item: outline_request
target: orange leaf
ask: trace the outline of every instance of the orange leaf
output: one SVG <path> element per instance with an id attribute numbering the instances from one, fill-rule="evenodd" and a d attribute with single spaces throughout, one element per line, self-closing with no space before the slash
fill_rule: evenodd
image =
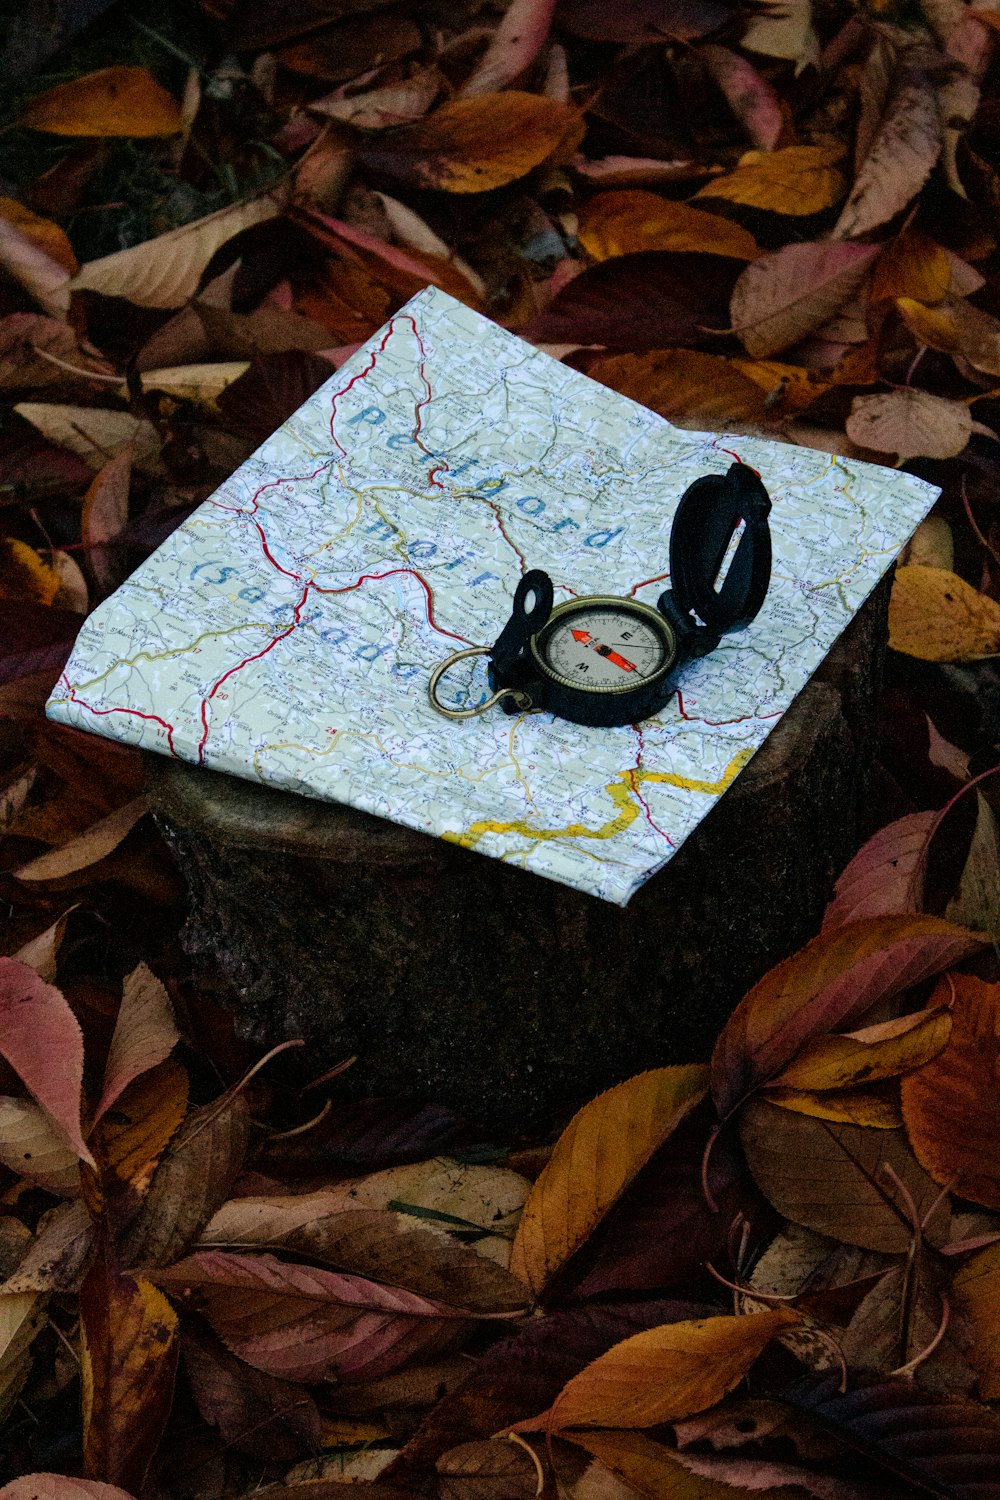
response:
<path id="1" fill-rule="evenodd" d="M 627 354 L 599 361 L 589 370 L 592 378 L 658 413 L 677 425 L 699 429 L 726 428 L 735 423 L 761 423 L 766 422 L 765 391 L 722 357 L 691 350 L 671 349 L 641 355 Z"/>
<path id="2" fill-rule="evenodd" d="M 722 199 L 784 215 L 810 215 L 829 207 L 843 195 L 846 185 L 843 173 L 837 165 L 845 153 L 839 146 L 788 146 L 773 152 L 751 151 L 744 154 L 733 171 L 706 184 L 694 197 Z"/>
<path id="3" fill-rule="evenodd" d="M 706 1094 L 707 1070 L 700 1065 L 664 1067 L 643 1073 L 599 1095 L 575 1115 L 554 1148 L 553 1155 L 534 1184 L 521 1217 L 511 1257 L 511 1270 L 531 1287 L 536 1296 L 585 1241 L 653 1153 Z"/>
<path id="4" fill-rule="evenodd" d="M 35 213 L 15 199 L 0 196 L 0 217 L 15 228 L 29 241 L 70 275 L 76 272 L 78 265 L 72 246 L 64 230 L 55 222 Z"/>
<path id="5" fill-rule="evenodd" d="M 752 235 L 739 225 L 718 215 L 664 198 L 655 193 L 636 189 L 600 193 L 585 203 L 580 214 L 578 238 L 590 256 L 598 260 L 635 252 L 657 250 L 706 252 L 748 261 L 756 259 L 760 252 Z"/>
<path id="6" fill-rule="evenodd" d="M 902 1079 L 902 1098 L 905 1126 L 917 1158 L 937 1182 L 950 1185 L 957 1194 L 1000 1211 L 1000 1160 L 996 1154 L 1000 1129 L 1000 984 L 991 985 L 968 975 L 951 975 L 956 995 L 952 1004 L 953 1025 L 948 1046 L 926 1065 Z"/>
<path id="7" fill-rule="evenodd" d="M 0 600 L 36 602 L 47 605 L 52 603 L 59 591 L 60 581 L 58 574 L 30 545 L 16 538 L 7 538 L 0 541 Z"/>
<path id="8" fill-rule="evenodd" d="M 910 564 L 897 570 L 893 583 L 889 614 L 889 643 L 893 649 L 922 660 L 956 662 L 972 661 L 1000 654 L 1000 605 L 968 584 L 960 576 L 941 568 Z"/>
<path id="9" fill-rule="evenodd" d="M 164 1294 L 144 1279 L 118 1273 L 104 1256 L 99 1255 L 80 1290 L 81 1354 L 84 1460 L 87 1473 L 139 1491 L 169 1415 L 177 1362 L 177 1316 Z"/>
<path id="10" fill-rule="evenodd" d="M 946 251 L 919 227 L 910 226 L 884 247 L 875 266 L 872 279 L 871 297 L 873 301 L 903 297 L 915 298 L 925 303 L 937 302 L 951 291 L 951 265 Z"/>
<path id="11" fill-rule="evenodd" d="M 512 90 L 501 93 L 478 95 L 448 103 L 428 117 L 363 147 L 361 157 L 368 167 L 417 186 L 459 193 L 479 193 L 501 186 L 522 177 L 555 153 L 567 161 L 582 137 L 583 127 L 578 109 L 537 95 Z"/>
<path id="12" fill-rule="evenodd" d="M 615 1345 L 568 1382 L 547 1411 L 513 1426 L 515 1431 L 558 1430 L 574 1427 L 644 1428 L 676 1420 L 714 1405 L 742 1379 L 764 1348 L 777 1335 L 801 1322 L 796 1312 L 784 1309 L 735 1317 L 716 1317 L 668 1324 L 642 1332 Z"/>
<path id="13" fill-rule="evenodd" d="M 712 1089 L 721 1114 L 728 1114 L 744 1096 L 786 1066 L 809 1039 L 858 1020 L 875 1004 L 956 963 L 982 945 L 983 937 L 929 915 L 915 915 L 869 919 L 822 933 L 801 950 L 766 974 L 741 1002 L 719 1036 L 712 1059 Z"/>
<path id="14" fill-rule="evenodd" d="M 994 377 L 1000 376 L 1000 320 L 960 298 L 947 298 L 931 308 L 910 297 L 898 297 L 895 305 L 917 341 L 946 353 L 962 356 L 975 369 Z"/>
<path id="15" fill-rule="evenodd" d="M 147 68 L 116 66 L 95 72 L 56 86 L 30 100 L 18 123 L 45 132 L 68 136 L 121 137 L 150 137 L 174 134 L 182 128 L 181 110 L 176 100 L 159 85 Z"/>
<path id="16" fill-rule="evenodd" d="M 124 1196 L 127 1210 L 134 1212 L 149 1186 L 158 1162 L 184 1119 L 188 1102 L 188 1076 L 182 1065 L 172 1058 L 167 1059 L 137 1079 L 121 1094 L 112 1111 L 100 1121 L 90 1138 L 101 1168 L 101 1183 L 88 1178 L 85 1183 L 85 1197 L 96 1217 L 101 1212 L 105 1193 L 112 1197 Z"/>

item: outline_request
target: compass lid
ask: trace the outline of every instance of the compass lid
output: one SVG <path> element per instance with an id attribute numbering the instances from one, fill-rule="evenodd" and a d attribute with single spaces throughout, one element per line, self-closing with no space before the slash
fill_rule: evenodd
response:
<path id="1" fill-rule="evenodd" d="M 719 634 L 741 629 L 756 617 L 767 593 L 771 568 L 771 543 L 767 518 L 771 508 L 771 500 L 757 472 L 746 464 L 733 463 L 726 474 L 703 476 L 692 483 L 682 496 L 675 515 L 670 538 L 670 581 L 674 605 L 685 614 L 693 612 L 711 631 Z M 743 528 L 721 583 L 719 577 L 736 534 Z"/>

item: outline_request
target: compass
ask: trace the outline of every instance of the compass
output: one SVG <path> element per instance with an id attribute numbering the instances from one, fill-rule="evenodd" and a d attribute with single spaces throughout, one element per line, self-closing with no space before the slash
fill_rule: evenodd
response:
<path id="1" fill-rule="evenodd" d="M 452 719 L 471 718 L 497 705 L 509 714 L 541 708 L 574 722 L 601 728 L 637 723 L 661 710 L 675 691 L 675 676 L 682 663 L 715 650 L 724 634 L 747 627 L 758 614 L 769 586 L 771 559 L 768 519 L 771 501 L 758 474 L 747 466 L 736 462 L 725 475 L 704 475 L 687 489 L 679 502 L 669 540 L 671 588 L 662 593 L 655 607 L 630 598 L 585 595 L 555 606 L 551 577 L 540 569 L 526 572 L 515 593 L 511 617 L 492 647 L 473 647 L 454 653 L 434 669 L 429 684 L 430 701 L 438 712 Z M 481 654 L 488 655 L 492 696 L 474 708 L 452 709 L 440 701 L 436 690 L 444 674 L 459 660 Z"/>

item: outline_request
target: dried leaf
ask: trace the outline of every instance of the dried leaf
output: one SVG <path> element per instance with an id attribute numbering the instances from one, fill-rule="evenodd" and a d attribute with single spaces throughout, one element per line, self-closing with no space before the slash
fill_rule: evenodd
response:
<path id="1" fill-rule="evenodd" d="M 569 159 L 583 133 L 578 109 L 537 95 L 511 90 L 459 99 L 445 105 L 423 120 L 394 132 L 391 140 L 380 138 L 363 146 L 361 156 L 368 168 L 419 187 L 445 190 L 454 193 L 480 193 L 516 181 L 555 153 Z"/>
<path id="2" fill-rule="evenodd" d="M 124 447 L 131 444 L 136 465 L 144 469 L 156 468 L 160 445 L 159 436 L 151 423 L 124 411 L 50 403 L 25 402 L 14 406 L 15 412 L 29 422 L 48 440 L 76 453 L 95 469 L 99 469 Z"/>
<path id="3" fill-rule="evenodd" d="M 841 146 L 788 146 L 778 151 L 749 151 L 744 154 L 733 172 L 715 178 L 695 193 L 695 198 L 723 199 L 750 207 L 790 216 L 811 215 L 831 206 L 842 197 L 846 186 L 844 175 L 837 164 L 844 156 Z"/>
<path id="4" fill-rule="evenodd" d="M 106 1063 L 103 1091 L 93 1119 L 96 1123 L 134 1079 L 167 1058 L 179 1038 L 166 988 L 142 962 L 123 982 L 123 995 Z"/>
<path id="5" fill-rule="evenodd" d="M 738 224 L 714 214 L 664 198 L 655 193 L 634 189 L 599 193 L 585 203 L 580 214 L 578 238 L 589 255 L 599 261 L 626 254 L 645 251 L 702 251 L 748 261 L 756 259 L 760 252 L 752 235 Z"/>
<path id="6" fill-rule="evenodd" d="M 0 1422 L 5 1423 L 31 1369 L 29 1348 L 46 1321 L 44 1310 L 45 1299 L 30 1293 L 0 1295 Z"/>
<path id="7" fill-rule="evenodd" d="M 16 199 L 0 196 L 0 220 L 4 220 L 66 272 L 70 276 L 76 271 L 78 263 L 70 241 L 63 228 L 52 220 L 34 212 Z"/>
<path id="8" fill-rule="evenodd" d="M 226 388 L 246 372 L 249 367 L 247 360 L 185 365 L 142 371 L 142 386 L 144 391 L 159 391 L 177 399 L 207 404 L 213 404 Z"/>
<path id="9" fill-rule="evenodd" d="M 770 1341 L 801 1321 L 797 1313 L 784 1309 L 735 1317 L 714 1317 L 670 1324 L 638 1334 L 614 1346 L 566 1384 L 547 1412 L 513 1425 L 515 1431 L 559 1431 L 574 1427 L 644 1428 L 658 1425 L 713 1406 L 741 1380 Z"/>
<path id="10" fill-rule="evenodd" d="M 707 1089 L 707 1070 L 699 1065 L 653 1069 L 614 1087 L 585 1105 L 573 1118 L 555 1146 L 552 1157 L 531 1190 L 520 1221 L 511 1256 L 511 1268 L 539 1297 L 544 1287 L 586 1241 L 648 1159 L 701 1100 Z"/>
<path id="11" fill-rule="evenodd" d="M 629 1487 L 629 1491 L 650 1500 L 738 1500 L 741 1491 L 709 1478 L 695 1478 L 687 1472 L 686 1459 L 636 1431 L 612 1431 L 592 1430 L 565 1434 L 566 1438 L 590 1454 L 613 1475 Z M 755 1484 L 752 1489 L 758 1500 L 792 1500 L 777 1489 L 760 1487 Z"/>
<path id="12" fill-rule="evenodd" d="M 834 239 L 845 239 L 869 233 L 902 211 L 922 188 L 939 157 L 942 146 L 941 122 L 936 94 L 923 71 L 906 64 L 900 67 L 883 117 L 833 232 Z"/>
<path id="13" fill-rule="evenodd" d="M 59 579 L 55 572 L 32 547 L 16 538 L 0 539 L 0 598 L 9 601 L 28 600 L 47 605 L 52 603 L 59 589 Z"/>
<path id="14" fill-rule="evenodd" d="M 510 1441 L 495 1440 L 464 1443 L 451 1449 L 436 1461 L 439 1500 L 533 1500 L 537 1492 L 537 1478 L 535 1468 L 524 1449 Z"/>
<path id="15" fill-rule="evenodd" d="M 861 289 L 878 248 L 874 246 L 819 243 L 790 245 L 761 257 L 742 272 L 734 287 L 730 307 L 733 328 L 751 355 L 762 359 L 779 352 L 826 324 Z"/>
<path id="16" fill-rule="evenodd" d="M 991 807 L 981 793 L 977 792 L 977 819 L 969 851 L 958 888 L 945 909 L 945 918 L 965 927 L 986 932 L 995 938 L 1000 937 L 1000 830 Z"/>
<path id="17" fill-rule="evenodd" d="M 42 1216 L 29 1249 L 14 1271 L 2 1285 L 2 1293 L 78 1292 L 94 1247 L 96 1228 L 83 1202 L 67 1202 L 59 1205 Z"/>
<path id="18" fill-rule="evenodd" d="M 778 96 L 749 60 L 726 47 L 712 43 L 701 46 L 698 54 L 726 99 L 735 117 L 744 128 L 754 147 L 763 152 L 773 152 L 784 128 L 784 120 Z"/>
<path id="19" fill-rule="evenodd" d="M 269 193 L 228 207 L 135 246 L 115 252 L 83 265 L 70 284 L 72 290 L 87 290 L 126 299 L 140 307 L 179 308 L 193 296 L 212 257 L 233 236 L 274 217 L 282 210 L 278 195 Z"/>
<path id="20" fill-rule="evenodd" d="M 948 1045 L 939 1055 L 902 1080 L 902 1103 L 907 1132 L 918 1159 L 937 1182 L 949 1185 L 958 1195 L 1000 1210 L 1000 1168 L 995 1147 L 1000 1128 L 1000 985 L 990 985 L 971 976 L 956 974 L 949 977 L 954 989 L 952 1008 L 953 1025 Z"/>
<path id="21" fill-rule="evenodd" d="M 873 301 L 902 297 L 915 299 L 925 303 L 936 303 L 953 291 L 951 263 L 947 252 L 923 230 L 910 224 L 899 235 L 884 246 L 873 270 L 871 296 Z"/>
<path id="22" fill-rule="evenodd" d="M 63 231 L 56 225 L 35 215 L 14 200 L 0 196 L 0 265 L 23 286 L 43 309 L 54 317 L 65 317 L 70 307 L 69 279 L 76 266 L 75 258 Z"/>
<path id="23" fill-rule="evenodd" d="M 469 1327 L 468 1315 L 444 1303 L 347 1274 L 282 1262 L 269 1255 L 236 1255 L 204 1249 L 153 1275 L 158 1284 L 174 1290 L 197 1289 L 198 1302 L 217 1336 L 240 1359 L 279 1378 L 315 1382 L 338 1377 L 353 1380 L 376 1379 L 419 1355 L 431 1357 L 453 1346 Z"/>
<path id="24" fill-rule="evenodd" d="M 158 1162 L 184 1119 L 188 1103 L 188 1076 L 182 1065 L 172 1058 L 168 1058 L 132 1081 L 94 1127 L 90 1140 L 100 1167 L 100 1180 L 87 1183 L 87 1199 L 96 1218 L 106 1204 L 111 1205 L 120 1223 L 133 1216 L 141 1199 L 148 1189 Z"/>
<path id="25" fill-rule="evenodd" d="M 816 1038 L 807 1043 L 795 1059 L 772 1080 L 772 1086 L 825 1091 L 867 1085 L 896 1076 L 924 1064 L 939 1053 L 947 1043 L 951 1028 L 951 1015 L 945 1007 L 941 1006 L 873 1025 L 855 1032 Z"/>
<path id="26" fill-rule="evenodd" d="M 65 1137 L 44 1109 L 28 1100 L 0 1095 L 0 1162 L 26 1180 L 61 1196 L 76 1196 L 80 1191 L 79 1155 L 66 1142 Z"/>
<path id="27" fill-rule="evenodd" d="M 808 64 L 817 62 L 819 58 L 819 44 L 812 25 L 812 0 L 770 0 L 769 4 L 754 11 L 742 36 L 741 44 L 746 50 L 770 57 L 795 61 L 797 73 Z"/>
<path id="28" fill-rule="evenodd" d="M 954 1291 L 960 1311 L 964 1312 L 973 1331 L 969 1358 L 978 1375 L 979 1393 L 984 1400 L 996 1400 L 1000 1395 L 1000 1244 L 993 1244 L 973 1255 L 954 1276 Z"/>
<path id="29" fill-rule="evenodd" d="M 44 882 L 65 879 L 89 868 L 105 858 L 116 849 L 137 823 L 149 810 L 146 797 L 138 797 L 118 808 L 89 827 L 84 833 L 58 848 L 37 857 L 15 871 L 18 879 L 24 882 Z"/>
<path id="30" fill-rule="evenodd" d="M 915 387 L 907 387 L 883 393 L 855 397 L 845 427 L 848 436 L 859 445 L 879 452 L 896 454 L 901 464 L 914 457 L 950 458 L 962 452 L 972 434 L 972 414 L 964 402 L 941 397 Z"/>
<path id="31" fill-rule="evenodd" d="M 903 1131 L 867 1128 L 847 1123 L 835 1123 L 785 1109 L 756 1098 L 742 1108 L 739 1129 L 749 1165 L 757 1184 L 776 1209 L 794 1222 L 847 1243 L 889 1253 L 902 1253 L 909 1248 L 914 1233 L 903 1196 L 885 1170 L 888 1164 L 908 1188 L 920 1212 L 925 1214 L 939 1196 L 938 1186 L 913 1156 Z M 927 1228 L 928 1237 L 936 1243 L 945 1237 L 948 1214 L 940 1209 Z"/>
<path id="32" fill-rule="evenodd" d="M 765 423 L 768 418 L 764 392 L 758 384 L 739 371 L 727 360 L 697 350 L 659 350 L 645 355 L 624 355 L 597 362 L 588 372 L 593 378 L 657 412 L 675 425 L 701 430 L 730 430 L 736 425 Z"/>
<path id="33" fill-rule="evenodd" d="M 81 523 L 82 539 L 88 550 L 88 558 L 93 574 L 101 588 L 107 592 L 114 588 L 124 577 L 123 558 L 105 544 L 117 538 L 127 524 L 131 475 L 132 453 L 125 448 L 99 470 L 88 489 L 84 500 Z"/>
<path id="34" fill-rule="evenodd" d="M 18 123 L 36 130 L 64 136 L 118 137 L 146 137 L 170 135 L 182 129 L 181 113 L 175 98 L 159 85 L 146 68 L 117 66 L 104 69 L 58 85 L 31 99 Z"/>
<path id="35" fill-rule="evenodd" d="M 912 564 L 898 569 L 894 579 L 889 612 L 890 646 L 903 654 L 933 661 L 973 661 L 1000 654 L 1000 604 L 974 589 L 959 576 L 940 568 Z"/>
<path id="36" fill-rule="evenodd" d="M 98 1481 L 44 1472 L 39 1472 L 19 1477 L 0 1489 L 0 1500 L 133 1500 L 132 1496 L 118 1487 Z"/>
<path id="37" fill-rule="evenodd" d="M 428 67 L 401 82 L 385 85 L 360 93 L 345 94 L 343 90 L 310 103 L 310 111 L 368 130 L 385 129 L 415 121 L 425 115 L 446 84 L 444 77 L 435 67 Z M 333 207 L 341 197 L 353 165 L 353 153 L 335 139 L 318 142 L 302 159 L 296 172 L 296 197 L 315 202 L 321 207 Z"/>
<path id="38" fill-rule="evenodd" d="M 823 920 L 823 931 L 865 918 L 914 912 L 923 904 L 924 866 L 929 837 L 937 819 L 937 811 L 932 811 L 906 815 L 880 830 L 868 840 L 845 868 L 835 885 L 835 898 L 827 907 Z"/>
<path id="39" fill-rule="evenodd" d="M 662 43 L 668 38 L 689 40 L 716 29 L 729 19 L 729 13 L 719 0 L 563 0 L 560 10 L 560 21 L 575 35 L 598 41 L 641 44 Z"/>
<path id="40" fill-rule="evenodd" d="M 556 0 L 512 0 L 487 50 L 476 69 L 460 91 L 463 96 L 480 95 L 503 89 L 527 69 L 543 46 L 549 31 Z"/>
<path id="41" fill-rule="evenodd" d="M 56 979 L 58 953 L 65 934 L 68 911 L 48 928 L 17 950 L 13 957 L 35 970 L 46 983 L 54 984 Z"/>
<path id="42" fill-rule="evenodd" d="M 903 1123 L 898 1098 L 894 1089 L 863 1088 L 823 1091 L 817 1091 L 769 1085 L 760 1096 L 780 1108 L 817 1119 L 881 1130 L 901 1129 Z"/>
<path id="43" fill-rule="evenodd" d="M 323 1445 L 321 1416 L 310 1394 L 299 1385 L 281 1381 L 238 1360 L 210 1337 L 188 1332 L 182 1343 L 183 1366 L 198 1410 L 205 1421 L 217 1428 L 224 1443 L 270 1463 L 288 1463 L 315 1452 Z"/>
<path id="44" fill-rule="evenodd" d="M 719 1036 L 712 1059 L 712 1091 L 721 1114 L 726 1115 L 753 1089 L 785 1068 L 808 1040 L 860 1019 L 879 1000 L 884 1000 L 959 961 L 978 947 L 982 939 L 933 916 L 916 915 L 869 919 L 823 933 L 763 977 L 739 1005 Z"/>
<path id="45" fill-rule="evenodd" d="M 37 1103 L 46 1111 L 76 1155 L 93 1166 L 93 1159 L 83 1139 L 80 1124 L 80 1104 L 83 1074 L 83 1038 L 78 1022 L 60 990 L 46 983 L 33 969 L 13 958 L 0 957 L 0 1055 L 13 1067 Z"/>
<path id="46" fill-rule="evenodd" d="M 165 1296 L 147 1280 L 119 1273 L 103 1256 L 97 1257 L 80 1292 L 81 1351 L 84 1463 L 89 1475 L 101 1474 L 137 1492 L 141 1489 L 149 1463 L 157 1447 L 170 1411 L 178 1356 L 177 1317 Z"/>
<path id="47" fill-rule="evenodd" d="M 991 376 L 1000 377 L 1000 320 L 960 298 L 946 298 L 931 308 L 910 297 L 898 297 L 895 303 L 907 325 L 919 342 L 947 353 L 962 356 L 973 368 Z"/>
<path id="48" fill-rule="evenodd" d="M 593 160 L 577 155 L 572 164 L 574 172 L 585 180 L 610 188 L 618 187 L 627 188 L 653 186 L 663 183 L 685 182 L 722 174 L 723 169 L 690 159 L 666 161 L 657 158 L 611 155 Z"/>

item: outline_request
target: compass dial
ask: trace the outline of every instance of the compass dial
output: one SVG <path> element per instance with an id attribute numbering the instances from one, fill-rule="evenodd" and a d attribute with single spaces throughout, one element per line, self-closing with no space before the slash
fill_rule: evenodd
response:
<path id="1" fill-rule="evenodd" d="M 602 693 L 630 691 L 670 666 L 676 652 L 670 626 L 646 606 L 611 600 L 608 604 L 584 600 L 558 608 L 533 644 L 533 651 L 542 666 L 564 683 L 583 690 Z"/>

